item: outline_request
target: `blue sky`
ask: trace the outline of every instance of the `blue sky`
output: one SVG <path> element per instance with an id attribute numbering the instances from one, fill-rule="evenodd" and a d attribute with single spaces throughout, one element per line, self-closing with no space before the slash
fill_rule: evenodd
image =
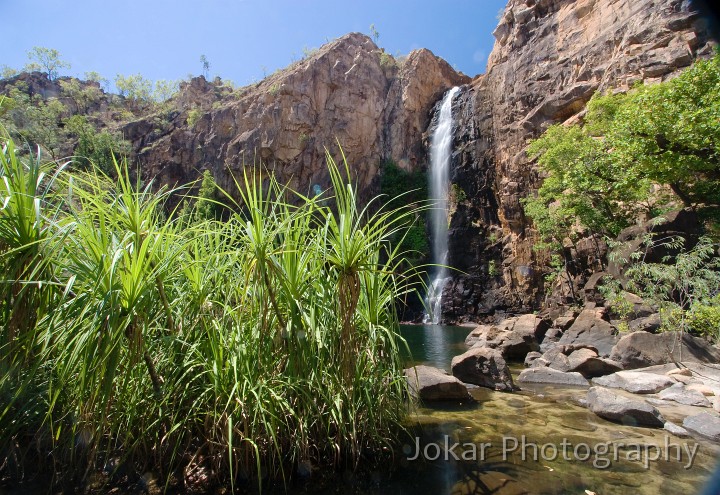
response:
<path id="1" fill-rule="evenodd" d="M 203 53 L 211 63 L 210 77 L 218 75 L 242 85 L 258 80 L 302 56 L 304 48 L 318 47 L 327 41 L 352 31 L 370 34 L 369 25 L 374 24 L 379 34 L 379 44 L 392 54 L 406 54 L 417 48 L 427 48 L 470 76 L 483 72 L 494 41 L 491 33 L 497 22 L 497 15 L 507 0 L 357 0 L 353 1 L 297 0 L 0 0 L 0 9 L 3 13 L 3 41 L 0 45 L 0 64 L 19 69 L 27 62 L 27 51 L 36 46 L 56 48 L 72 67 L 63 74 L 81 76 L 88 71 L 96 71 L 111 80 L 119 73 L 125 75 L 140 73 L 148 79 L 177 79 L 202 73 L 200 57 Z"/>

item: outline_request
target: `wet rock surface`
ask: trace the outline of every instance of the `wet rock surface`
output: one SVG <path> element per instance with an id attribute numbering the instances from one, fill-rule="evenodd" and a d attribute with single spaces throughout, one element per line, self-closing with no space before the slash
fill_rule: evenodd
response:
<path id="1" fill-rule="evenodd" d="M 472 400 L 466 385 L 456 378 L 442 370 L 429 366 L 419 365 L 405 370 L 405 376 L 407 380 L 410 393 L 422 400 L 431 401 L 465 401 Z"/>
<path id="2" fill-rule="evenodd" d="M 571 386 L 588 386 L 589 382 L 579 373 L 575 372 L 564 372 L 549 368 L 543 367 L 534 367 L 521 372 L 518 378 L 518 384 L 528 383 L 551 384 Z"/>
<path id="3" fill-rule="evenodd" d="M 626 425 L 633 425 L 659 427 L 663 427 L 665 420 L 656 408 L 645 401 L 640 399 L 636 400 L 629 399 L 602 387 L 591 387 L 588 391 L 587 400 L 589 409 L 597 415 L 606 419 Z"/>

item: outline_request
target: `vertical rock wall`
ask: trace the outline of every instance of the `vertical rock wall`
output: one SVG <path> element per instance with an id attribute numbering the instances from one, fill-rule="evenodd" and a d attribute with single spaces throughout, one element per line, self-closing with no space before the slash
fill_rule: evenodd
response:
<path id="1" fill-rule="evenodd" d="M 498 311 L 526 311 L 538 306 L 542 298 L 543 281 L 541 267 L 548 261 L 532 249 L 534 234 L 528 219 L 524 216 L 521 199 L 536 190 L 541 181 L 536 168 L 525 154 L 527 143 L 551 124 L 577 118 L 594 92 L 629 88 L 637 82 L 652 83 L 670 77 L 698 57 L 710 57 L 714 49 L 706 23 L 687 0 L 510 0 L 494 33 L 496 43 L 490 56 L 486 74 L 476 79 L 457 101 L 453 110 L 457 118 L 453 182 L 464 190 L 467 200 L 459 204 L 451 218 L 450 263 L 462 270 L 446 288 L 444 316 L 449 320 L 478 319 Z"/>

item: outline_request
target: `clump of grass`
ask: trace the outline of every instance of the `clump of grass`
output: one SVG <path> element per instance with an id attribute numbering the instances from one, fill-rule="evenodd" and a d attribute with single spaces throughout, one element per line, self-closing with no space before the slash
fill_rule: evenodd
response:
<path id="1" fill-rule="evenodd" d="M 405 209 L 359 209 L 347 164 L 341 168 L 327 155 L 332 186 L 327 193 L 310 199 L 286 188 L 262 168 L 249 168 L 236 180 L 237 194 L 226 193 L 227 221 L 178 214 L 167 207 L 169 197 L 178 192 L 131 180 L 127 165 L 115 163 L 115 181 L 97 169 L 81 173 L 16 156 L 9 140 L 2 156 L 2 199 L 14 207 L 0 209 L 0 266 L 3 270 L 0 357 L 0 472 L 18 480 L 32 463 L 56 474 L 56 483 L 81 485 L 98 466 L 123 466 L 131 472 L 154 471 L 169 483 L 205 478 L 205 485 L 288 481 L 300 461 L 327 467 L 354 467 L 370 454 L 376 456 L 392 445 L 406 411 L 395 301 L 410 287 L 396 274 L 404 256 L 388 240 L 403 233 L 414 217 Z M 11 323 L 21 317 L 27 322 L 22 331 Z"/>

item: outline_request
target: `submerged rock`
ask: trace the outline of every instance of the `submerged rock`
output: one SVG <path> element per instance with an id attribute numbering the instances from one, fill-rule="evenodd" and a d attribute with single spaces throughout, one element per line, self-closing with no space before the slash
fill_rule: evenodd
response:
<path id="1" fill-rule="evenodd" d="M 500 351 L 494 349 L 482 347 L 474 347 L 463 354 L 452 358 L 452 374 L 461 381 L 500 391 L 512 391 L 516 388 L 513 382 L 510 371 Z"/>
<path id="2" fill-rule="evenodd" d="M 665 420 L 657 409 L 645 401 L 630 399 L 624 396 L 619 395 L 607 389 L 600 387 L 591 387 L 588 391 L 587 399 L 589 408 L 592 412 L 601 417 L 608 420 L 632 426 L 642 426 L 663 427 Z"/>
<path id="3" fill-rule="evenodd" d="M 670 421 L 666 421 L 663 427 L 667 431 L 672 434 L 681 438 L 686 438 L 690 436 L 689 432 L 684 428 Z"/>
<path id="4" fill-rule="evenodd" d="M 612 388 L 619 388 L 632 393 L 643 394 L 647 394 L 656 393 L 671 386 L 677 382 L 666 376 L 635 371 L 621 371 L 613 374 L 593 379 L 593 384 Z"/>
<path id="5" fill-rule="evenodd" d="M 573 386 L 588 386 L 589 382 L 579 373 L 575 372 L 564 372 L 545 367 L 534 367 L 521 372 L 518 378 L 518 383 L 528 383 L 551 384 Z"/>
<path id="6" fill-rule="evenodd" d="M 405 370 L 405 376 L 407 380 L 409 389 L 411 394 L 423 400 L 430 401 L 457 401 L 472 400 L 467 388 L 465 384 L 453 376 L 449 375 L 444 370 L 428 366 L 420 365 Z"/>

